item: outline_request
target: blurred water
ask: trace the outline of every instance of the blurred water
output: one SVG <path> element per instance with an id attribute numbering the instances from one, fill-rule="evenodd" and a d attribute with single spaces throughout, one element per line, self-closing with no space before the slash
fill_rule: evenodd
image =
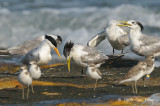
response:
<path id="1" fill-rule="evenodd" d="M 65 42 L 70 40 L 84 44 L 95 35 L 103 30 L 107 26 L 109 21 L 113 19 L 120 20 L 130 20 L 132 19 L 140 21 L 145 27 L 144 33 L 153 35 L 154 36 L 160 36 L 160 8 L 159 3 L 160 5 L 160 0 L 131 0 L 90 0 L 0 0 L 0 47 L 7 48 L 25 41 L 33 38 L 39 35 L 46 34 L 57 34 L 63 37 L 63 43 L 60 48 L 60 52 L 62 53 Z M 110 45 L 106 39 L 102 44 L 98 46 L 99 51 L 101 48 L 107 54 L 112 54 L 112 49 Z M 129 54 L 128 57 L 135 57 L 139 58 L 138 56 Z M 129 48 L 125 50 L 129 52 Z"/>

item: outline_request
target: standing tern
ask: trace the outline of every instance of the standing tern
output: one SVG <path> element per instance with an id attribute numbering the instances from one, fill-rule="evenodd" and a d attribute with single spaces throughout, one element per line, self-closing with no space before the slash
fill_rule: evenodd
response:
<path id="1" fill-rule="evenodd" d="M 98 67 L 107 60 L 109 59 L 108 56 L 106 56 L 102 54 L 94 48 L 86 46 L 87 45 L 77 44 L 76 44 L 70 41 L 71 42 L 67 42 L 64 47 L 63 52 L 64 56 L 66 57 L 68 66 L 68 70 L 70 71 L 70 59 L 72 58 L 74 61 L 76 63 L 84 68 L 85 66 L 86 68 L 88 64 L 95 64 L 96 67 Z"/>
<path id="2" fill-rule="evenodd" d="M 18 82 L 22 84 L 22 95 L 22 99 L 24 99 L 24 87 L 23 86 L 27 86 L 28 90 L 27 91 L 27 98 L 28 100 L 29 90 L 29 86 L 31 85 L 32 87 L 32 78 L 27 68 L 28 67 L 24 65 L 20 67 L 20 72 L 18 76 Z M 32 88 L 32 94 L 33 92 L 33 86 Z"/>
<path id="3" fill-rule="evenodd" d="M 121 54 L 122 52 L 123 54 L 123 50 L 125 47 L 130 45 L 129 40 L 129 31 L 128 29 L 124 27 L 118 26 L 116 25 L 120 24 L 119 22 L 115 20 L 111 20 L 108 27 L 104 29 L 106 30 L 101 32 L 96 35 L 90 40 L 89 41 L 87 45 L 91 47 L 95 47 L 99 45 L 101 42 L 107 38 L 113 48 L 113 55 L 114 53 L 114 49 L 118 50 L 122 50 Z"/>
<path id="4" fill-rule="evenodd" d="M 30 60 L 34 60 L 36 61 L 38 66 L 45 65 L 49 63 L 52 58 L 51 53 L 51 48 L 53 48 L 56 52 L 60 58 L 61 58 L 60 54 L 57 48 L 55 47 L 57 47 L 57 43 L 53 37 L 46 35 L 45 34 L 45 39 L 40 45 L 40 46 L 34 49 L 33 49 L 27 53 L 28 54 L 22 56 L 19 61 L 24 64 L 27 64 L 28 65 Z"/>
<path id="5" fill-rule="evenodd" d="M 111 20 L 109 24 L 109 26 L 110 27 L 106 28 L 107 35 L 106 33 L 108 40 L 113 48 L 113 55 L 114 53 L 114 49 L 118 50 L 122 50 L 121 53 L 123 53 L 123 49 L 128 46 L 130 45 L 129 40 L 129 30 L 126 28 L 119 26 L 116 25 L 121 24 L 119 22 L 115 20 Z"/>
<path id="6" fill-rule="evenodd" d="M 99 69 L 97 67 L 96 68 L 94 64 L 89 64 L 87 68 L 86 75 L 88 78 L 91 78 L 96 80 L 94 88 L 94 92 L 95 91 L 97 83 L 97 80 L 102 78 L 102 75 Z"/>
<path id="7" fill-rule="evenodd" d="M 24 55 L 30 51 L 31 50 L 38 47 L 46 38 L 45 36 L 46 36 L 46 35 L 42 35 L 40 36 L 39 36 L 31 40 L 29 40 L 25 42 L 23 42 L 23 43 L 12 47 L 7 49 L 8 50 L 0 50 L 0 55 Z M 59 35 L 47 34 L 48 37 L 49 36 L 50 36 L 55 39 L 56 43 L 57 43 L 57 47 L 61 45 L 62 41 L 62 39 Z"/>
<path id="8" fill-rule="evenodd" d="M 122 24 L 117 25 L 120 26 L 125 26 L 130 28 L 130 31 L 129 38 L 131 46 L 130 47 L 132 51 L 136 54 L 140 56 L 144 56 L 146 57 L 150 55 L 154 55 L 155 57 L 159 57 L 160 55 L 160 38 L 153 36 L 148 36 L 142 33 L 142 31 L 144 28 L 142 24 L 141 23 L 134 20 L 129 20 L 131 21 L 119 21 L 120 23 L 124 23 Z"/>

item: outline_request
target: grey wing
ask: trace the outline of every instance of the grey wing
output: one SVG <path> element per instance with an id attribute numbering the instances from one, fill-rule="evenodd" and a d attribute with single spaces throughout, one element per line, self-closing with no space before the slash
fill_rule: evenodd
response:
<path id="1" fill-rule="evenodd" d="M 145 45 L 150 45 L 158 43 L 160 43 L 160 38 L 153 36 L 149 36 L 143 35 L 139 40 Z"/>
<path id="2" fill-rule="evenodd" d="M 99 45 L 102 41 L 106 39 L 106 33 L 107 32 L 103 31 L 101 32 L 96 35 L 90 40 L 88 41 L 87 46 L 91 47 L 95 47 Z"/>
<path id="3" fill-rule="evenodd" d="M 22 57 L 21 62 L 25 64 L 29 64 L 30 59 L 31 60 L 35 60 L 37 63 L 40 59 L 40 57 L 38 52 L 37 51 L 36 53 L 37 49 L 32 49 L 34 50 L 29 51 L 27 54 Z"/>
<path id="4" fill-rule="evenodd" d="M 24 55 L 30 51 L 31 50 L 38 47 L 43 40 L 42 36 L 39 36 L 33 39 L 34 40 L 29 40 L 23 43 L 16 46 L 12 47 L 8 49 L 10 53 L 10 54 L 15 55 Z"/>
<path id="5" fill-rule="evenodd" d="M 125 46 L 129 46 L 130 44 L 129 38 L 128 34 L 125 34 L 125 35 L 118 37 L 118 42 L 123 45 Z"/>
<path id="6" fill-rule="evenodd" d="M 107 57 L 109 56 L 106 56 L 100 53 L 100 52 L 93 48 L 87 47 L 83 49 L 85 50 L 84 51 L 88 54 L 86 54 L 81 57 L 82 62 L 87 63 L 93 63 L 94 64 L 103 63 L 110 58 Z"/>
<path id="7" fill-rule="evenodd" d="M 97 68 L 97 72 L 101 77 L 102 75 L 102 74 L 100 70 L 98 69 Z"/>

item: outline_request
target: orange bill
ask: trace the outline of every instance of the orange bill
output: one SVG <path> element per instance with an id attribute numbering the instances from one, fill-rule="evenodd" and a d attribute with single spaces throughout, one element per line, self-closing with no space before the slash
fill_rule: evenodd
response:
<path id="1" fill-rule="evenodd" d="M 61 58 L 60 54 L 57 48 L 52 48 L 55 50 L 61 60 Z"/>

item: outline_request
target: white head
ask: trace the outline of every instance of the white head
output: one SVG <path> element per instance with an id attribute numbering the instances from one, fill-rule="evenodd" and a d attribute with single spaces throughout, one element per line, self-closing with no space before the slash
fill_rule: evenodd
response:
<path id="1" fill-rule="evenodd" d="M 110 27 L 112 25 L 117 26 L 115 25 L 121 24 L 116 20 L 111 20 L 109 23 Z"/>
<path id="2" fill-rule="evenodd" d="M 28 71 L 28 70 L 26 65 L 22 65 L 21 67 L 20 65 L 20 72 L 24 72 Z"/>
<path id="3" fill-rule="evenodd" d="M 37 62 L 34 60 L 30 60 L 29 63 L 29 65 L 37 65 Z"/>
<path id="4" fill-rule="evenodd" d="M 61 58 L 60 54 L 57 48 L 57 43 L 55 39 L 51 36 L 47 35 L 45 35 L 45 39 L 46 39 L 49 46 L 53 48 L 60 58 Z"/>
<path id="5" fill-rule="evenodd" d="M 123 24 L 119 24 L 118 26 L 125 26 L 130 28 L 136 30 L 142 31 L 144 29 L 143 25 L 139 22 L 134 20 L 130 20 L 130 21 L 125 22 L 127 21 L 118 21 Z"/>

